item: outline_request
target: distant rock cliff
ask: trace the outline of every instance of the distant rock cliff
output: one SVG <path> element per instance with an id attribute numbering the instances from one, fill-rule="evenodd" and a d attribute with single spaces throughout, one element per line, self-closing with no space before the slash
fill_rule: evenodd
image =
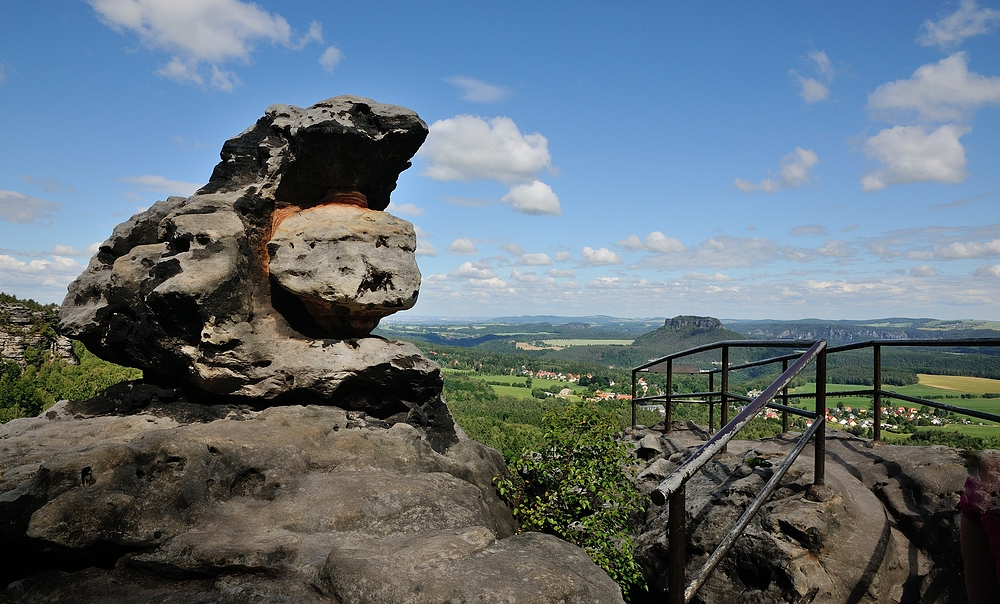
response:
<path id="1" fill-rule="evenodd" d="M 42 352 L 53 358 L 60 358 L 73 365 L 78 362 L 73 353 L 71 341 L 66 337 L 55 334 L 50 325 L 54 323 L 54 317 L 42 310 L 32 310 L 20 304 L 0 302 L 0 360 L 13 362 L 23 367 L 28 363 L 24 355 L 29 347 Z"/>

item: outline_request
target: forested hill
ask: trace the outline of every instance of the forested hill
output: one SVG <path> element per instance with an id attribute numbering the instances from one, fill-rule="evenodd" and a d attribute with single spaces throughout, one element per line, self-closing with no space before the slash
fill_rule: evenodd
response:
<path id="1" fill-rule="evenodd" d="M 806 319 L 786 321 L 782 320 L 734 320 L 726 322 L 727 327 L 754 339 L 802 339 L 813 340 L 824 339 L 832 346 L 878 339 L 929 339 L 1000 338 L 1000 322 L 980 321 L 948 321 L 933 319 L 888 318 L 867 321 Z"/>
<path id="2" fill-rule="evenodd" d="M 664 325 L 635 339 L 630 346 L 614 346 L 602 345 L 569 347 L 559 351 L 555 351 L 545 354 L 546 358 L 582 361 L 606 366 L 633 367 L 652 359 L 690 348 L 725 340 L 747 340 L 747 336 L 725 328 L 719 320 L 711 317 L 679 316 L 665 321 Z"/>

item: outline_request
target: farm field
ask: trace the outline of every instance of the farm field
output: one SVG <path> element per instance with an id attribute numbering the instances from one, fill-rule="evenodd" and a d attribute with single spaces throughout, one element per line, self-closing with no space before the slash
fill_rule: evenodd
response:
<path id="1" fill-rule="evenodd" d="M 919 384 L 930 386 L 939 389 L 956 390 L 962 392 L 975 394 L 996 393 L 1000 393 L 1000 380 L 985 378 L 962 376 L 950 376 L 938 375 L 918 374 Z"/>
<path id="2" fill-rule="evenodd" d="M 577 395 L 587 392 L 586 388 L 566 382 L 542 378 L 532 378 L 531 387 L 525 387 L 527 378 L 523 376 L 493 375 L 443 368 L 441 372 L 459 376 L 466 376 L 481 379 L 487 382 L 493 382 L 490 386 L 497 394 L 527 399 L 533 398 L 531 393 L 532 389 L 541 389 L 551 392 L 558 392 L 564 388 L 569 388 Z M 494 382 L 502 382 L 501 385 Z M 579 400 L 578 395 L 575 400 Z"/>

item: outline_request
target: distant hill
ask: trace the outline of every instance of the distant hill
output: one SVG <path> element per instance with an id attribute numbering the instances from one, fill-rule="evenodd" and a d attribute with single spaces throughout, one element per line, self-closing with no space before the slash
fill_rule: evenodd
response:
<path id="1" fill-rule="evenodd" d="M 1000 338 L 1000 322 L 978 321 L 950 321 L 922 318 L 886 318 L 860 321 L 854 320 L 835 320 L 805 319 L 788 321 L 776 320 L 736 320 L 726 321 L 727 327 L 754 339 L 824 339 L 832 346 L 878 339 L 925 339 Z"/>
<path id="2" fill-rule="evenodd" d="M 624 367 L 633 367 L 644 363 L 652 359 L 690 348 L 725 340 L 743 340 L 748 338 L 744 335 L 728 329 L 716 318 L 693 316 L 679 316 L 665 321 L 663 326 L 637 337 L 630 346 L 620 346 L 600 345 L 567 347 L 562 350 L 547 353 L 544 358 L 571 360 L 609 366 Z"/>

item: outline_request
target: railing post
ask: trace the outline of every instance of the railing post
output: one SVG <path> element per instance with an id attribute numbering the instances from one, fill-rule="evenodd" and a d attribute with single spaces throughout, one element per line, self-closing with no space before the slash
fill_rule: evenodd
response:
<path id="1" fill-rule="evenodd" d="M 672 359 L 668 359 L 666 363 L 666 393 L 664 403 L 664 409 L 665 413 L 664 418 L 664 434 L 670 434 L 672 426 L 672 411 L 671 407 L 672 383 Z"/>
<path id="2" fill-rule="evenodd" d="M 782 423 L 782 435 L 786 434 L 789 430 L 788 417 L 788 412 L 783 410 L 781 415 Z M 782 404 L 787 406 L 789 401 L 787 385 L 782 391 Z M 784 359 L 782 362 L 782 373 L 788 370 L 788 360 Z"/>
<path id="3" fill-rule="evenodd" d="M 715 413 L 713 395 L 708 395 L 709 415 L 709 420 L 708 431 L 710 435 L 713 433 L 714 427 L 714 417 Z M 708 375 L 708 392 L 714 392 L 714 372 L 710 371 Z"/>
<path id="4" fill-rule="evenodd" d="M 636 395 L 637 391 L 636 376 L 637 372 L 633 368 L 632 373 L 632 388 L 631 411 L 631 426 L 633 430 L 636 428 L 637 422 Z"/>
<path id="5" fill-rule="evenodd" d="M 720 429 L 728 424 L 728 403 L 729 371 L 729 349 L 728 345 L 722 345 L 721 389 L 721 406 Z M 728 452 L 728 445 L 722 448 L 723 453 Z"/>
<path id="6" fill-rule="evenodd" d="M 873 410 L 874 420 L 873 441 L 877 443 L 880 442 L 881 434 L 881 423 L 882 409 L 881 403 L 882 393 L 881 348 L 877 343 L 873 347 Z"/>
<path id="7" fill-rule="evenodd" d="M 816 372 L 815 405 L 816 421 L 821 421 L 822 423 L 814 434 L 815 446 L 814 485 L 825 485 L 825 441 L 826 393 L 827 353 L 825 349 L 818 354 L 816 361 Z"/>
<path id="8" fill-rule="evenodd" d="M 668 604 L 684 604 L 686 552 L 686 533 L 685 486 L 680 486 L 669 499 L 668 522 L 669 537 L 667 562 L 668 566 Z"/>

